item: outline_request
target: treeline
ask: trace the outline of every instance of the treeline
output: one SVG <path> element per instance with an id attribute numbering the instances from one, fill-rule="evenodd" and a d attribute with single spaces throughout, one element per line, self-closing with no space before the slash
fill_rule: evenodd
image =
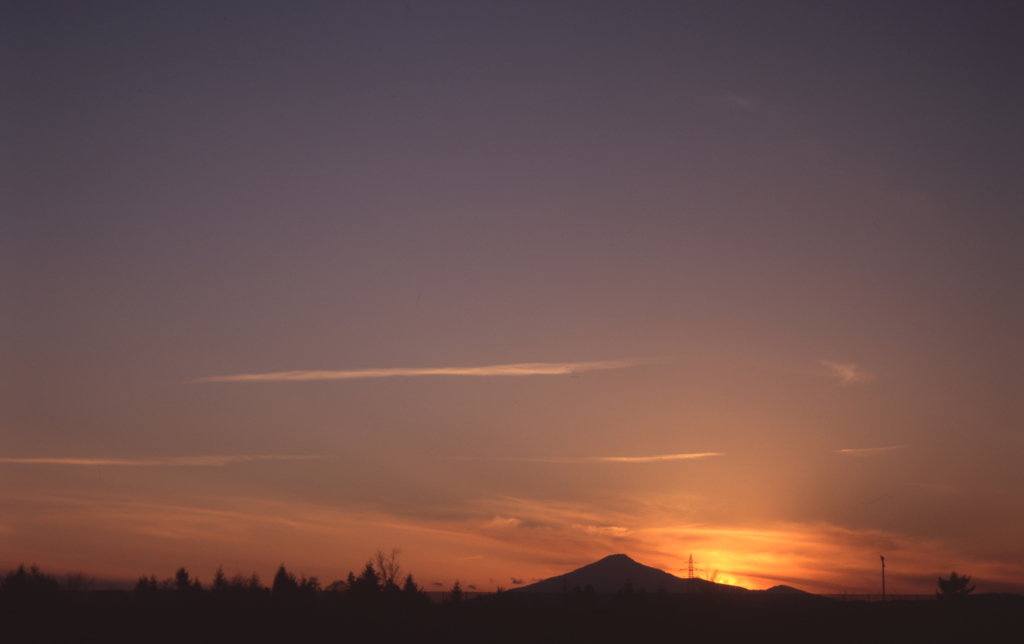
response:
<path id="1" fill-rule="evenodd" d="M 246 576 L 238 574 L 228 579 L 221 566 L 207 588 L 182 566 L 172 577 L 160 581 L 153 575 L 140 577 L 134 588 L 134 597 L 144 600 L 160 597 L 169 597 L 168 592 L 179 596 L 197 596 L 202 593 L 230 596 L 257 596 L 264 594 L 279 598 L 310 598 L 321 595 L 344 596 L 355 598 L 426 599 L 426 594 L 418 585 L 411 573 L 401 579 L 401 568 L 398 562 L 399 551 L 394 549 L 389 556 L 378 551 L 376 557 L 369 560 L 358 577 L 351 571 L 346 579 L 335 581 L 323 587 L 317 577 L 298 577 L 281 564 L 269 586 L 265 586 L 257 573 Z M 92 589 L 94 581 L 82 574 L 71 574 L 62 582 L 54 575 L 44 573 L 35 565 L 28 568 L 22 565 L 0 578 L 0 593 L 6 598 L 56 598 L 62 595 L 76 595 Z M 463 598 L 460 584 L 457 580 L 449 595 L 455 602 Z"/>
<path id="2" fill-rule="evenodd" d="M 22 566 L 0 578 L 0 639 L 1 643 L 29 641 L 70 641 L 88 633 L 92 639 L 113 642 L 233 642 L 338 641 L 399 641 L 413 636 L 419 630 L 445 618 L 423 592 L 410 573 L 401 578 L 397 550 L 388 555 L 378 552 L 357 576 L 353 571 L 347 578 L 324 585 L 315 577 L 297 576 L 282 565 L 267 586 L 257 574 L 228 576 L 219 568 L 211 582 L 204 585 L 183 567 L 164 581 L 153 575 L 141 577 L 131 591 L 92 590 L 90 581 L 82 575 L 72 575 L 63 580 L 32 567 Z M 450 595 L 452 604 L 460 604 L 461 594 L 457 586 Z"/>
<path id="3" fill-rule="evenodd" d="M 35 568 L 21 567 L 0 578 L 0 643 L 90 641 L 119 642 L 402 642 L 425 641 L 466 642 L 598 642 L 695 638 L 704 641 L 739 641 L 761 639 L 844 642 L 884 641 L 997 641 L 1005 631 L 1024 632 L 1024 597 L 1017 595 L 965 596 L 957 602 L 837 602 L 825 598 L 745 593 L 675 595 L 625 587 L 618 593 L 604 595 L 580 587 L 550 596 L 506 591 L 465 601 L 459 588 L 453 588 L 446 603 L 431 603 L 410 574 L 402 577 L 395 551 L 388 557 L 380 553 L 358 574 L 324 585 L 314 577 L 296 576 L 282 565 L 268 585 L 255 575 L 227 577 L 221 569 L 205 586 L 183 569 L 163 581 L 152 575 L 140 578 L 133 591 L 90 590 L 88 580 L 76 575 L 62 581 Z"/>
<path id="4" fill-rule="evenodd" d="M 269 586 L 263 584 L 258 574 L 226 576 L 222 567 L 217 570 L 211 584 L 206 588 L 197 578 L 193 578 L 183 566 L 173 577 L 160 581 L 153 575 L 140 577 L 133 592 L 139 600 L 150 601 L 172 593 L 184 596 L 208 593 L 216 597 L 251 598 L 266 594 L 275 599 L 312 601 L 324 597 L 357 601 L 382 601 L 411 603 L 428 601 L 425 593 L 419 586 L 410 572 L 402 580 L 398 556 L 401 551 L 393 550 L 390 556 L 378 551 L 375 557 L 370 559 L 357 577 L 352 571 L 345 580 L 337 580 L 323 587 L 317 577 L 297 576 L 281 564 Z M 448 596 L 457 602 L 463 595 L 457 581 Z"/>

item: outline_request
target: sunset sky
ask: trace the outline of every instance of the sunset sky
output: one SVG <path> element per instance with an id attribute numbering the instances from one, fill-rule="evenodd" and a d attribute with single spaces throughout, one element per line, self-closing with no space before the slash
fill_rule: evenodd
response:
<path id="1" fill-rule="evenodd" d="M 0 571 L 33 562 L 49 573 L 83 572 L 108 584 L 183 567 L 208 584 L 217 568 L 270 579 L 278 565 L 329 582 L 359 570 L 374 551 L 400 548 L 402 566 L 430 591 L 460 582 L 484 591 L 557 575 L 617 552 L 681 576 L 691 552 L 699 568 L 751 589 L 786 584 L 814 592 L 881 592 L 879 556 L 885 556 L 887 592 L 930 593 L 939 574 L 972 574 L 979 591 L 1024 591 L 1024 4 L 1016 2 L 617 2 L 236 2 L 5 2 L 0 10 Z"/>

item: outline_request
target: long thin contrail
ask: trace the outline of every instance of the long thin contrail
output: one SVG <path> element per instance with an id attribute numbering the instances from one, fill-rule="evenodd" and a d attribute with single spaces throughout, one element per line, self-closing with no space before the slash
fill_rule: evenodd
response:
<path id="1" fill-rule="evenodd" d="M 151 466 L 223 466 L 231 463 L 274 460 L 304 460 L 325 458 L 321 456 L 305 455 L 232 455 L 224 456 L 175 457 L 165 458 L 141 459 L 78 458 L 0 458 L 0 463 L 21 464 L 97 466 L 128 466 L 132 467 Z"/>
<path id="2" fill-rule="evenodd" d="M 493 457 L 448 457 L 448 460 L 476 460 L 565 464 L 608 463 L 640 463 L 681 460 L 696 459 L 726 455 L 723 453 L 689 453 L 685 454 L 676 454 L 633 457 L 561 457 L 539 458 Z"/>
<path id="3" fill-rule="evenodd" d="M 397 368 L 328 371 L 290 371 L 254 374 L 243 374 L 201 377 L 193 381 L 198 383 L 215 382 L 282 382 L 340 380 L 398 377 L 435 376 L 470 376 L 483 377 L 504 376 L 565 375 L 590 371 L 618 369 L 652 362 L 643 360 L 630 360 L 628 361 L 603 361 L 568 363 L 524 363 L 475 367 Z"/>
<path id="4" fill-rule="evenodd" d="M 641 457 L 596 457 L 597 462 L 614 462 L 633 463 L 695 459 L 718 456 L 724 456 L 724 453 L 690 453 L 686 454 L 661 455 Z"/>
<path id="5" fill-rule="evenodd" d="M 836 450 L 837 453 L 854 456 L 865 456 L 890 451 L 908 448 L 910 446 L 904 445 L 897 445 L 899 446 L 894 446 L 854 449 L 844 449 Z"/>

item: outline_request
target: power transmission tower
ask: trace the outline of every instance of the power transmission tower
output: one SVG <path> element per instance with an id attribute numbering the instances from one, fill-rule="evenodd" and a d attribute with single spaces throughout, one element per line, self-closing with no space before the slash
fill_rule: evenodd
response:
<path id="1" fill-rule="evenodd" d="M 885 589 L 885 565 L 884 556 L 880 556 L 881 560 L 882 570 L 882 601 L 885 601 L 886 592 Z"/>
<path id="2" fill-rule="evenodd" d="M 693 592 L 694 565 L 692 553 L 689 555 L 688 566 L 688 592 L 691 593 Z"/>

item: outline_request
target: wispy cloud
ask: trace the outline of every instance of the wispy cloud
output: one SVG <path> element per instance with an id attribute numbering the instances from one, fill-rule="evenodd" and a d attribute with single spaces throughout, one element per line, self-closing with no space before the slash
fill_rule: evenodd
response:
<path id="1" fill-rule="evenodd" d="M 207 466 L 224 466 L 232 463 L 274 460 L 304 460 L 325 458 L 323 456 L 303 455 L 230 455 L 222 456 L 175 457 L 165 458 L 137 459 L 78 458 L 0 458 L 0 463 L 39 465 L 105 466 L 128 466 L 132 467 L 149 466 L 184 466 L 188 467 Z"/>
<path id="2" fill-rule="evenodd" d="M 562 464 L 614 463 L 643 463 L 665 461 L 697 459 L 725 455 L 724 453 L 708 453 L 673 454 L 633 457 L 618 456 L 596 457 L 540 457 L 536 458 L 524 457 L 446 457 L 447 460 L 490 461 L 524 462 Z"/>
<path id="3" fill-rule="evenodd" d="M 759 105 L 760 101 L 756 98 L 748 96 L 743 96 L 727 92 L 723 94 L 719 97 L 720 102 L 730 107 L 743 110 L 755 110 Z"/>
<path id="4" fill-rule="evenodd" d="M 904 445 L 899 445 L 895 446 L 877 447 L 872 448 L 844 449 L 836 450 L 837 453 L 853 456 L 866 456 L 897 450 L 908 448 L 910 446 Z"/>
<path id="5" fill-rule="evenodd" d="M 611 536 L 615 537 L 624 536 L 630 533 L 630 529 L 625 527 L 617 526 L 602 526 L 574 524 L 571 527 L 572 530 L 577 530 L 588 535 L 599 536 Z"/>
<path id="6" fill-rule="evenodd" d="M 394 368 L 328 371 L 290 371 L 254 374 L 243 374 L 201 377 L 193 381 L 197 383 L 218 382 L 285 382 L 364 379 L 398 377 L 437 376 L 472 376 L 483 377 L 506 376 L 555 375 L 568 375 L 590 371 L 617 369 L 651 363 L 651 360 L 620 360 L 567 363 L 523 363 L 474 367 Z"/>
<path id="7" fill-rule="evenodd" d="M 857 383 L 870 382 L 876 379 L 874 375 L 858 370 L 857 365 L 852 363 L 836 363 L 824 360 L 820 363 L 829 370 L 828 375 L 839 379 L 840 383 L 844 385 L 848 384 Z"/>
<path id="8" fill-rule="evenodd" d="M 637 457 L 596 457 L 592 460 L 596 462 L 611 462 L 634 463 L 665 461 L 695 459 L 719 456 L 724 456 L 724 453 L 712 453 L 695 453 L 681 454 L 661 455 Z"/>
<path id="9" fill-rule="evenodd" d="M 495 516 L 493 519 L 485 523 L 481 524 L 481 527 L 486 528 L 517 528 L 522 524 L 522 520 L 514 517 L 509 517 Z"/>

